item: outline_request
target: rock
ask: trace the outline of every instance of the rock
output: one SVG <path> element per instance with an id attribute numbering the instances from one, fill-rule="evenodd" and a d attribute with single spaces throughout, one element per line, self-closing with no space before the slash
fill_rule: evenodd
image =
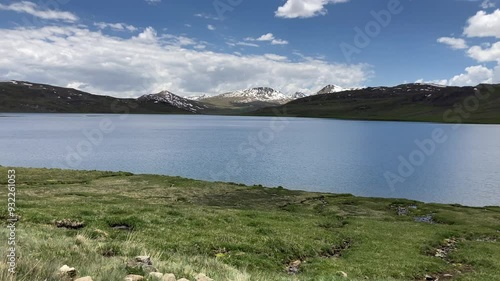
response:
<path id="1" fill-rule="evenodd" d="M 437 280 L 435 278 L 429 275 L 426 275 L 425 278 L 426 281 L 432 281 Z"/>
<path id="2" fill-rule="evenodd" d="M 451 278 L 454 276 L 451 274 L 443 274 L 443 278 Z"/>
<path id="3" fill-rule="evenodd" d="M 59 228 L 74 229 L 79 229 L 84 227 L 85 225 L 85 223 L 80 221 L 77 221 L 69 219 L 65 219 L 61 220 L 55 221 L 55 225 Z"/>
<path id="4" fill-rule="evenodd" d="M 132 275 L 127 275 L 124 280 L 125 281 L 140 281 L 144 280 L 144 277 L 139 275 L 135 275 L 131 274 Z"/>
<path id="5" fill-rule="evenodd" d="M 205 274 L 201 273 L 199 274 L 195 277 L 195 280 L 198 281 L 214 281 L 214 280 L 206 276 Z"/>
<path id="6" fill-rule="evenodd" d="M 302 263 L 302 261 L 298 260 L 291 262 L 287 268 L 287 273 L 290 274 L 297 274 L 299 272 L 299 268 Z"/>
<path id="7" fill-rule="evenodd" d="M 58 274 L 63 277 L 70 277 L 72 278 L 76 277 L 77 272 L 75 268 L 67 266 L 68 265 L 64 265 L 58 270 Z"/>
<path id="8" fill-rule="evenodd" d="M 93 281 L 93 279 L 89 276 L 85 276 L 87 277 L 83 277 L 73 280 L 76 281 Z"/>
<path id="9" fill-rule="evenodd" d="M 129 274 L 137 274 L 146 275 L 152 272 L 157 272 L 157 269 L 153 267 L 153 264 L 149 256 L 136 256 L 135 258 L 128 261 L 126 265 L 126 270 L 127 270 Z"/>
<path id="10" fill-rule="evenodd" d="M 149 275 L 152 279 L 153 277 L 153 280 L 158 280 L 162 279 L 163 275 L 162 273 L 156 272 L 150 272 Z"/>
<path id="11" fill-rule="evenodd" d="M 152 265 L 152 260 L 151 262 L 150 256 L 136 256 L 135 259 L 136 262 L 142 263 L 148 265 Z"/>
<path id="12" fill-rule="evenodd" d="M 176 281 L 176 276 L 174 274 L 168 273 L 170 274 L 164 274 L 162 279 L 160 280 L 163 281 Z"/>
<path id="13" fill-rule="evenodd" d="M 182 278 L 176 281 L 191 281 L 185 278 Z"/>
<path id="14" fill-rule="evenodd" d="M 342 271 L 338 271 L 337 273 L 338 275 L 343 277 L 346 278 L 348 277 L 347 273 L 346 273 Z"/>

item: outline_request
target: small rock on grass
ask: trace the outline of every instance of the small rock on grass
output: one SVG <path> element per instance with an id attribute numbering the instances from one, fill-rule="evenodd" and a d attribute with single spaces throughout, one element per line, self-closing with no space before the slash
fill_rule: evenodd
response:
<path id="1" fill-rule="evenodd" d="M 338 271 L 337 273 L 338 275 L 343 277 L 346 278 L 348 277 L 348 274 L 342 271 Z"/>
<path id="2" fill-rule="evenodd" d="M 76 275 L 77 272 L 75 268 L 67 266 L 68 265 L 64 265 L 58 270 L 58 274 L 63 277 L 65 276 L 73 278 L 77 276 Z"/>
<path id="3" fill-rule="evenodd" d="M 150 274 L 149 272 L 149 276 L 152 278 L 154 279 L 152 280 L 158 280 L 162 279 L 163 275 L 162 273 L 156 272 L 152 272 Z"/>
<path id="4" fill-rule="evenodd" d="M 196 281 L 214 281 L 214 280 L 206 276 L 205 274 L 201 273 L 199 274 L 195 277 Z"/>
<path id="5" fill-rule="evenodd" d="M 182 278 L 176 281 L 191 281 L 185 278 Z"/>
<path id="6" fill-rule="evenodd" d="M 176 276 L 173 274 L 164 274 L 162 279 L 160 280 L 163 281 L 176 281 Z"/>
<path id="7" fill-rule="evenodd" d="M 140 281 L 144 280 L 144 277 L 139 275 L 135 275 L 131 274 L 132 275 L 127 275 L 124 280 L 125 281 Z"/>
<path id="8" fill-rule="evenodd" d="M 93 281 L 93 279 L 89 276 L 85 276 L 87 277 L 83 277 L 73 280 L 76 281 Z"/>

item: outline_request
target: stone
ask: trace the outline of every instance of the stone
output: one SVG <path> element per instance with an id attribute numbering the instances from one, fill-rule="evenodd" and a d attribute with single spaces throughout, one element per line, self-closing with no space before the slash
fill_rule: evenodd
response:
<path id="1" fill-rule="evenodd" d="M 176 281 L 176 276 L 174 274 L 168 273 L 170 274 L 164 274 L 162 279 L 160 280 L 163 281 Z"/>
<path id="2" fill-rule="evenodd" d="M 297 274 L 299 272 L 299 268 L 302 262 L 299 260 L 297 260 L 290 263 L 287 269 L 287 273 L 290 274 Z"/>
<path id="3" fill-rule="evenodd" d="M 191 281 L 185 278 L 182 278 L 176 281 Z"/>
<path id="4" fill-rule="evenodd" d="M 124 280 L 125 281 L 140 281 L 145 280 L 143 276 L 139 275 L 130 274 L 132 275 L 127 275 Z"/>
<path id="5" fill-rule="evenodd" d="M 214 280 L 206 276 L 205 274 L 201 273 L 199 274 L 195 277 L 195 280 L 198 281 L 214 281 Z"/>
<path id="6" fill-rule="evenodd" d="M 61 220 L 55 221 L 55 225 L 59 228 L 74 229 L 79 229 L 84 227 L 85 225 L 85 223 L 84 222 L 68 219 L 65 219 Z"/>
<path id="7" fill-rule="evenodd" d="M 136 256 L 135 259 L 136 262 L 142 263 L 148 265 L 152 265 L 152 260 L 151 262 L 150 256 Z"/>
<path id="8" fill-rule="evenodd" d="M 426 281 L 432 281 L 437 280 L 435 278 L 429 275 L 426 275 L 425 278 Z"/>
<path id="9" fill-rule="evenodd" d="M 89 276 L 85 276 L 87 277 L 83 277 L 73 280 L 76 281 L 93 281 L 93 279 Z"/>
<path id="10" fill-rule="evenodd" d="M 73 278 L 76 277 L 77 272 L 75 268 L 67 266 L 68 265 L 63 265 L 58 271 L 58 273 L 59 275 L 64 277 L 65 276 Z"/>
<path id="11" fill-rule="evenodd" d="M 152 279 L 153 277 L 153 280 L 158 280 L 162 279 L 163 275 L 162 273 L 156 272 L 150 272 L 149 275 Z"/>
<path id="12" fill-rule="evenodd" d="M 446 278 L 451 278 L 454 276 L 451 274 L 444 274 L 443 277 Z"/>
<path id="13" fill-rule="evenodd" d="M 348 277 L 347 273 L 346 273 L 342 271 L 338 271 L 337 273 L 338 275 L 343 277 L 346 278 Z"/>
<path id="14" fill-rule="evenodd" d="M 149 256 L 136 256 L 135 258 L 128 261 L 126 265 L 126 268 L 129 274 L 140 274 L 144 275 L 148 274 L 152 272 L 157 272 L 157 269 L 154 267 L 152 262 Z"/>

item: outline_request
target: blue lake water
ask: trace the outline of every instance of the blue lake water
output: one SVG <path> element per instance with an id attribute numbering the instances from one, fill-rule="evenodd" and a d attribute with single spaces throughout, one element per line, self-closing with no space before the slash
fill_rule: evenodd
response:
<path id="1" fill-rule="evenodd" d="M 172 175 L 212 181 L 227 181 L 268 186 L 281 186 L 291 189 L 353 194 L 363 196 L 406 198 L 429 202 L 456 203 L 473 206 L 500 205 L 500 125 L 463 125 L 459 126 L 427 123 L 348 121 L 327 119 L 164 115 L 128 115 L 42 114 L 0 114 L 0 166 L 52 167 L 72 169 L 126 171 L 140 173 Z"/>

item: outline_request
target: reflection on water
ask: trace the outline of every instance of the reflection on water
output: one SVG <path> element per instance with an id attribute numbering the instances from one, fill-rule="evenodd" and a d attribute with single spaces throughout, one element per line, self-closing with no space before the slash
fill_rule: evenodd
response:
<path id="1" fill-rule="evenodd" d="M 262 117 L 185 116 L 169 115 L 132 115 L 122 119 L 119 115 L 37 114 L 2 114 L 0 121 L 0 165 L 129 171 L 133 172 L 175 175 L 206 180 L 219 180 L 271 186 L 283 186 L 287 188 L 382 197 L 400 197 L 432 202 L 457 203 L 468 205 L 500 205 L 500 125 L 464 125 L 455 131 L 451 125 L 419 123 L 348 121 L 320 119 L 289 118 L 285 120 Z M 419 149 L 415 141 L 431 138 L 435 128 L 443 130 L 447 137 L 446 143 L 437 144 L 434 152 L 426 156 L 422 164 L 414 167 L 413 173 L 391 186 L 384 175 L 388 172 L 398 175 L 399 157 L 408 158 L 412 152 Z"/>

